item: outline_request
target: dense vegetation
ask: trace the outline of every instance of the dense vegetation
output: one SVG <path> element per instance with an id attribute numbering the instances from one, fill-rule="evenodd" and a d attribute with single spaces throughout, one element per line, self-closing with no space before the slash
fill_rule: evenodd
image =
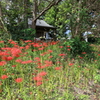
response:
<path id="1" fill-rule="evenodd" d="M 0 0 L 0 100 L 99 100 L 100 98 L 100 26 L 99 22 L 100 18 L 100 11 L 99 13 L 100 0 Z M 57 27 L 56 31 L 58 40 L 56 41 L 37 41 L 34 39 L 36 31 L 36 19 L 44 19 L 48 23 Z M 90 31 L 94 33 L 90 37 L 91 43 L 82 40 L 82 33 L 86 31 Z M 67 29 L 66 28 L 67 26 L 70 31 L 71 29 L 72 39 L 68 40 L 64 33 Z M 32 18 L 32 27 L 29 29 L 28 20 L 30 18 Z M 95 37 L 95 42 L 94 40 Z"/>
<path id="2" fill-rule="evenodd" d="M 59 34 L 60 37 L 63 37 L 67 26 L 71 31 L 71 33 L 73 38 L 77 36 L 77 37 L 81 38 L 83 32 L 88 31 L 92 31 L 93 33 L 92 37 L 98 37 L 100 33 L 100 23 L 99 25 L 100 19 L 100 11 L 99 13 L 100 7 L 99 9 L 100 4 L 100 0 L 45 0 L 20 0 L 1 0 L 0 3 L 0 34 L 3 39 L 4 37 L 16 39 L 26 35 L 22 31 L 29 28 L 28 21 L 28 19 L 32 18 L 32 26 L 31 28 L 35 29 L 36 25 L 36 20 L 39 19 L 43 19 L 48 23 L 55 26 L 57 28 L 57 32 L 55 33 Z M 27 32 L 26 33 L 27 35 Z"/>
<path id="3" fill-rule="evenodd" d="M 62 43 L 58 41 L 47 42 L 39 41 L 38 42 L 29 40 L 25 41 L 21 40 L 19 44 L 13 40 L 9 40 L 7 45 L 4 44 L 4 41 L 0 41 L 1 50 L 0 53 L 0 100 L 99 100 L 100 98 L 100 70 L 99 72 L 100 66 L 100 45 L 98 48 L 94 45 L 87 45 L 92 48 L 92 53 L 88 52 L 88 48 L 86 53 L 83 49 L 82 51 L 80 50 L 80 54 L 75 57 L 74 55 L 71 55 L 72 49 L 71 45 L 66 44 L 64 41 Z M 75 50 L 76 52 L 76 47 Z"/>

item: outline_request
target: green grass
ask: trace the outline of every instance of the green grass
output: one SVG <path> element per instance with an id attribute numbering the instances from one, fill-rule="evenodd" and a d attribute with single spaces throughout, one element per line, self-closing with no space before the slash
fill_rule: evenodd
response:
<path id="1" fill-rule="evenodd" d="M 0 58 L 0 100 L 91 100 L 91 96 L 92 96 L 94 92 L 95 98 L 95 100 L 99 98 L 99 90 L 97 86 L 96 91 L 96 95 L 93 89 L 95 85 L 96 85 L 100 86 L 99 84 L 100 82 L 99 76 L 100 70 L 99 72 L 100 58 L 100 51 L 94 45 L 93 47 L 96 53 L 94 53 L 95 57 L 95 59 L 89 58 L 89 61 L 86 55 L 82 58 L 81 59 L 79 55 L 75 57 L 71 58 L 70 59 L 69 50 L 68 52 L 64 51 L 66 47 L 61 47 L 62 43 L 53 41 L 51 42 L 44 42 L 40 41 L 36 43 L 32 41 L 20 41 L 20 44 L 14 41 L 10 40 L 9 42 L 8 40 L 7 46 L 2 42 L 0 43 L 1 45 Z M 90 96 L 86 90 L 85 92 L 86 89 L 90 92 Z"/>

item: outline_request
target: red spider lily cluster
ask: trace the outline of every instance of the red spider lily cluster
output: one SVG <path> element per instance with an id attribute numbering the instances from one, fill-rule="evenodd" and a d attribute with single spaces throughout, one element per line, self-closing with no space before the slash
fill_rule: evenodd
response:
<path id="1" fill-rule="evenodd" d="M 21 71 L 25 69 L 23 68 L 29 68 L 30 73 L 29 71 L 28 73 L 27 71 L 28 75 L 35 75 L 31 77 L 32 81 L 37 85 L 35 86 L 39 86 L 43 84 L 44 80 L 48 80 L 47 79 L 48 74 L 49 74 L 47 69 L 51 69 L 55 70 L 59 72 L 58 70 L 62 70 L 63 69 L 63 65 L 61 61 L 60 60 L 65 58 L 67 55 L 66 53 L 62 52 L 58 53 L 57 50 L 58 49 L 62 49 L 65 47 L 63 46 L 57 46 L 58 48 L 54 50 L 55 49 L 52 49 L 54 45 L 55 45 L 60 42 L 56 41 L 48 42 L 40 42 L 42 41 L 36 42 L 29 40 L 25 41 L 21 40 L 22 46 L 19 46 L 18 43 L 12 40 L 10 40 L 7 42 L 11 45 L 5 46 L 4 44 L 4 47 L 0 48 L 0 65 L 1 69 L 0 80 L 1 78 L 0 85 L 2 85 L 2 81 L 3 81 L 10 78 L 13 74 L 13 81 L 17 83 L 20 83 L 24 81 L 26 77 L 23 77 L 23 75 L 20 75 Z M 67 66 L 73 66 L 74 64 L 74 62 L 69 62 L 68 61 Z M 71 50 L 70 46 L 66 46 L 67 50 L 69 51 Z M 31 70 L 31 68 L 35 69 L 33 71 L 32 73 L 30 70 Z M 13 73 L 9 73 L 10 70 L 13 70 Z M 80 59 L 83 59 L 83 57 L 79 56 Z M 4 43 L 4 41 L 0 41 L 0 43 Z M 82 54 L 86 54 L 86 52 L 82 52 Z M 54 53 L 55 55 L 56 53 L 56 59 L 55 57 Z M 97 55 L 100 56 L 100 54 Z M 78 67 L 80 67 L 79 65 Z"/>
<path id="2" fill-rule="evenodd" d="M 7 72 L 7 68 L 4 68 L 10 64 L 11 68 L 16 71 L 19 65 L 19 70 L 25 69 L 21 67 L 20 68 L 20 64 L 21 66 L 26 65 L 27 67 L 27 64 L 35 64 L 37 69 L 44 69 L 50 67 L 48 68 L 52 68 L 53 64 L 52 60 L 50 59 L 53 58 L 53 54 L 52 56 L 53 50 L 51 49 L 46 49 L 47 47 L 55 45 L 59 42 L 57 41 L 56 43 L 55 41 L 49 42 L 44 42 L 38 41 L 40 42 L 34 42 L 30 40 L 26 40 L 26 41 L 21 40 L 21 42 L 23 46 L 19 46 L 18 43 L 12 40 L 9 40 L 8 43 L 10 45 L 4 45 L 0 50 L 0 66 L 2 67 L 2 71 L 5 71 L 5 73 Z M 37 86 L 40 86 L 43 82 L 44 78 L 47 74 L 47 72 L 46 71 L 42 71 L 36 74 L 32 74 L 36 76 L 33 77 L 33 79 L 36 83 Z M 32 58 L 30 55 L 30 57 L 26 57 L 28 56 L 28 50 L 30 49 L 32 53 L 41 51 L 41 54 L 40 52 L 37 58 L 36 56 Z M 1 74 L 0 79 L 4 80 L 8 78 L 9 80 L 9 76 L 12 75 L 7 73 L 7 75 L 5 74 Z M 20 83 L 23 82 L 24 79 L 20 77 L 19 78 L 15 78 L 14 80 L 16 83 Z M 55 67 L 55 70 L 59 70 L 63 67 Z M 58 54 L 58 56 L 66 56 L 66 54 Z M 47 59 L 44 60 L 41 58 L 45 56 L 47 56 Z M 4 43 L 4 41 L 0 41 L 0 43 Z M 17 75 L 15 74 L 13 72 L 13 75 Z M 63 46 L 59 47 L 62 48 L 63 48 Z M 26 58 L 27 60 L 23 59 Z M 2 81 L 1 82 L 2 84 Z"/>

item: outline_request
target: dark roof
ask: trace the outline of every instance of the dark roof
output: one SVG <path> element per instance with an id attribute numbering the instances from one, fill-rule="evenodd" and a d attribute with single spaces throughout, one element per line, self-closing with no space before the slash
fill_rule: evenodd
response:
<path id="1" fill-rule="evenodd" d="M 44 20 L 37 19 L 36 23 L 36 27 L 40 27 L 51 28 L 55 29 L 55 27 L 46 23 Z M 32 25 L 32 19 L 29 19 L 28 22 L 29 25 Z"/>
<path id="2" fill-rule="evenodd" d="M 56 28 L 53 26 L 48 24 L 43 20 L 41 20 L 37 19 L 36 24 L 37 27 L 41 27 L 50 28 Z"/>

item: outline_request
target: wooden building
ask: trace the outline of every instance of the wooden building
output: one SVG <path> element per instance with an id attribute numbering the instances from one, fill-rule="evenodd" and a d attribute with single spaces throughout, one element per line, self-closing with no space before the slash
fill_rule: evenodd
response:
<path id="1" fill-rule="evenodd" d="M 36 38 L 44 37 L 44 38 L 49 38 L 50 36 L 49 36 L 49 32 L 52 30 L 52 31 L 55 31 L 57 29 L 54 26 L 47 24 L 44 20 L 37 19 L 37 21 L 36 21 Z M 29 21 L 29 25 L 31 27 L 32 24 L 31 25 L 32 21 L 31 20 Z M 49 37 L 48 37 L 49 36 Z"/>

